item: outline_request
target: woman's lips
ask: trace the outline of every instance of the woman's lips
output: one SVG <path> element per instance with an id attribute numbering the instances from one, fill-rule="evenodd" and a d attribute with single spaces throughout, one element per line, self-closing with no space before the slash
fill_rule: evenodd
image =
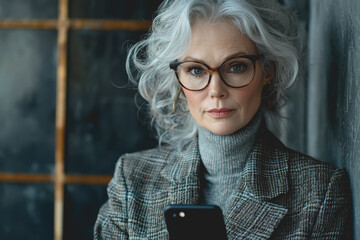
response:
<path id="1" fill-rule="evenodd" d="M 231 115 L 234 111 L 234 109 L 224 108 L 219 108 L 221 109 L 215 108 L 213 109 L 212 109 L 206 112 L 209 114 L 209 115 L 215 118 L 225 118 Z"/>

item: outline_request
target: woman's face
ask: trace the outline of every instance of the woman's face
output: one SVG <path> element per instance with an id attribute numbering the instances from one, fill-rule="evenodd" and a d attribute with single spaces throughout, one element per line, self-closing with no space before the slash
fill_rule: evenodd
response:
<path id="1" fill-rule="evenodd" d="M 260 61 L 256 61 L 256 72 L 253 81 L 247 86 L 243 88 L 232 88 L 226 85 L 220 78 L 217 72 L 214 72 L 209 85 L 204 89 L 200 91 L 191 91 L 183 88 L 187 101 L 190 112 L 198 124 L 202 127 L 218 135 L 227 135 L 235 132 L 248 124 L 260 107 L 262 88 L 267 82 L 271 80 L 271 76 L 267 76 L 263 71 L 261 66 Z M 190 60 L 203 62 L 212 68 L 217 67 L 223 62 L 233 56 L 246 55 L 258 55 L 255 44 L 245 35 L 232 25 L 226 22 L 210 23 L 203 21 L 198 21 L 192 27 L 192 36 L 190 48 L 178 61 Z"/>

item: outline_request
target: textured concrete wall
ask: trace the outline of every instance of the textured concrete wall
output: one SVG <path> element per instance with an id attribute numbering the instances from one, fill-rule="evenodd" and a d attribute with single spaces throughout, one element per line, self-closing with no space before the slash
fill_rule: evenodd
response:
<path id="1" fill-rule="evenodd" d="M 354 240 L 360 240 L 360 180 L 360 13 L 360 0 L 282 0 L 281 2 L 293 9 L 299 21 L 299 34 L 302 39 L 303 53 L 303 67 L 301 71 L 301 79 L 294 88 L 287 105 L 281 109 L 280 114 L 285 117 L 276 120 L 270 127 L 281 140 L 289 147 L 310 155 L 322 161 L 329 162 L 340 168 L 345 168 L 349 174 L 352 192 Z"/>
<path id="2" fill-rule="evenodd" d="M 353 199 L 354 231 L 354 239 L 360 240 L 360 119 L 360 4 L 359 0 L 310 0 L 309 37 L 308 41 L 309 51 L 309 63 L 307 85 L 307 152 L 311 155 L 321 160 L 330 162 L 337 166 L 346 168 L 350 177 Z"/>

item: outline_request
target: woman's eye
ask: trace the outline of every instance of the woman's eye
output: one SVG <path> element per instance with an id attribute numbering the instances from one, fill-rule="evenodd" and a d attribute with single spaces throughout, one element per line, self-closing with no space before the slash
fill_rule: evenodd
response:
<path id="1" fill-rule="evenodd" d="M 238 73 L 240 72 L 244 72 L 247 68 L 246 64 L 237 63 L 239 64 L 234 64 L 230 66 L 229 71 L 230 72 Z"/>
<path id="2" fill-rule="evenodd" d="M 189 72 L 193 75 L 202 75 L 204 73 L 204 69 L 200 68 L 194 68 L 196 67 L 189 69 Z"/>

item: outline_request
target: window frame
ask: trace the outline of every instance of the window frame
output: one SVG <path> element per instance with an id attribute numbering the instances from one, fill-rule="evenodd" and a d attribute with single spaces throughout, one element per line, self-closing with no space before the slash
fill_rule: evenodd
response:
<path id="1" fill-rule="evenodd" d="M 57 30 L 57 51 L 58 55 L 57 68 L 56 107 L 55 126 L 55 150 L 54 159 L 55 165 L 54 174 L 42 174 L 12 173 L 0 172 L 0 182 L 34 183 L 32 184 L 43 183 L 54 183 L 54 240 L 62 240 L 64 235 L 63 231 L 64 211 L 64 188 L 65 184 L 74 184 L 107 185 L 112 176 L 108 175 L 103 175 L 67 174 L 65 171 L 65 151 L 66 111 L 67 81 L 67 64 L 68 58 L 67 53 L 68 49 L 67 47 L 69 38 L 68 33 L 70 29 L 105 30 L 127 30 L 132 31 L 147 30 L 151 27 L 152 21 L 146 20 L 124 20 L 102 19 L 69 19 L 69 4 L 68 0 L 58 0 L 58 15 L 57 19 L 26 19 L 18 20 L 0 19 L 0 29 L 26 29 Z"/>

